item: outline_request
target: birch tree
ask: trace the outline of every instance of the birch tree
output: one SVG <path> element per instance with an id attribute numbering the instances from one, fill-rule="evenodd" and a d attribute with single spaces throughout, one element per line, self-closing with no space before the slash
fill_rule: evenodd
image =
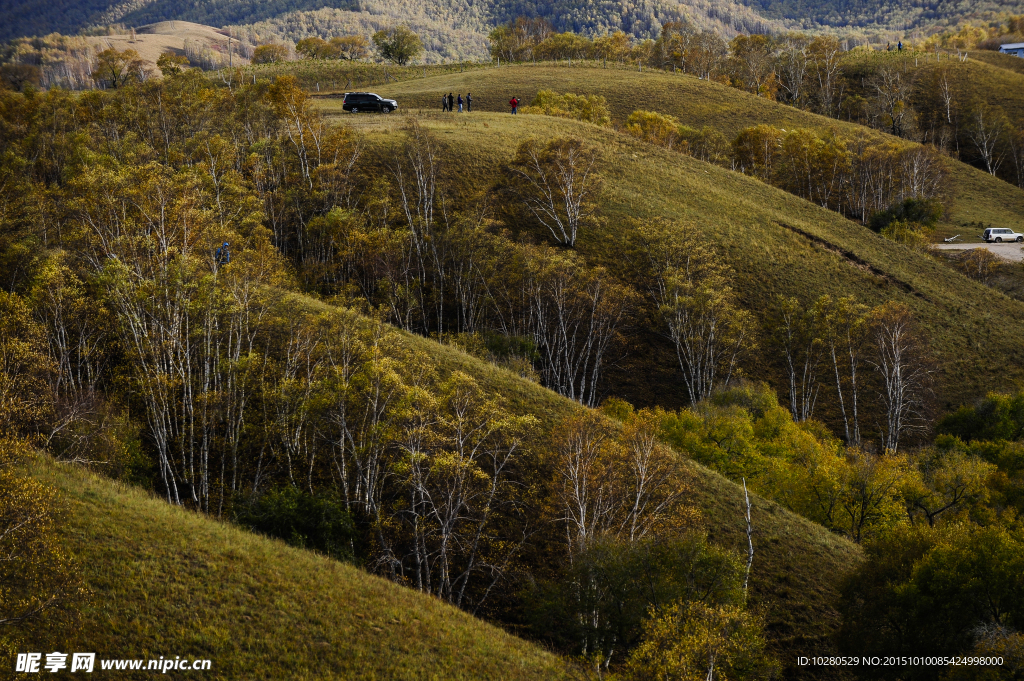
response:
<path id="1" fill-rule="evenodd" d="M 588 226 L 594 218 L 596 208 L 594 201 L 600 188 L 597 170 L 598 153 L 578 138 L 557 138 L 543 145 L 532 139 L 521 144 L 511 165 L 520 196 L 532 215 L 549 233 L 557 244 L 573 247 L 582 229 Z"/>
<path id="2" fill-rule="evenodd" d="M 911 310 L 902 303 L 890 302 L 872 311 L 868 325 L 874 352 L 869 361 L 880 378 L 880 401 L 884 408 L 883 450 L 895 453 L 898 449 L 901 437 L 909 433 L 922 430 L 926 425 L 925 410 L 926 396 L 931 386 L 933 371 L 927 361 L 923 338 L 917 328 Z"/>
<path id="3" fill-rule="evenodd" d="M 866 307 L 855 302 L 852 297 L 835 298 L 826 294 L 815 302 L 814 309 L 815 323 L 818 327 L 821 339 L 832 365 L 840 410 L 843 421 L 845 442 L 852 446 L 859 446 L 861 439 L 858 411 L 858 370 L 863 361 L 862 346 Z M 844 393 L 844 384 L 848 387 Z"/>
<path id="4" fill-rule="evenodd" d="M 801 422 L 810 419 L 813 415 L 820 387 L 818 372 L 824 355 L 822 342 L 817 333 L 814 314 L 810 311 L 803 309 L 795 298 L 780 298 L 775 330 L 777 342 L 781 347 L 785 356 L 785 369 L 788 381 L 790 409 L 794 421 Z"/>
<path id="5" fill-rule="evenodd" d="M 991 175 L 995 176 L 1005 159 L 1005 147 L 1004 140 L 1007 136 L 1007 130 L 1008 126 L 1005 115 L 1002 111 L 995 107 L 983 103 L 978 105 L 972 110 L 967 128 L 967 133 L 986 169 Z"/>
<path id="6" fill-rule="evenodd" d="M 606 356 L 620 326 L 626 319 L 635 297 L 630 289 L 614 279 L 602 268 L 588 268 L 579 257 L 571 253 L 562 254 L 542 247 L 528 250 L 528 268 L 524 283 L 530 318 L 530 332 L 542 356 L 542 378 L 544 385 L 589 407 L 597 403 L 598 387 Z"/>
<path id="7" fill-rule="evenodd" d="M 736 371 L 739 357 L 751 344 L 751 331 L 754 325 L 751 315 L 734 304 L 733 290 L 729 282 L 730 272 L 705 245 L 700 242 L 684 225 L 660 223 L 641 227 L 638 231 L 641 245 L 638 256 L 651 300 L 656 305 L 674 347 L 690 400 L 695 403 L 707 398 L 719 384 L 727 385 Z"/>
<path id="8" fill-rule="evenodd" d="M 477 609 L 504 574 L 507 564 L 519 548 L 513 537 L 496 535 L 495 525 L 498 515 L 517 512 L 513 496 L 516 485 L 512 474 L 525 437 L 536 421 L 531 417 L 513 417 L 484 396 L 478 385 L 467 375 L 457 371 L 439 386 L 438 397 L 415 390 L 408 405 L 407 421 L 401 441 L 402 456 L 396 470 L 402 477 L 408 500 L 398 515 L 411 531 L 412 575 L 410 579 L 420 591 L 434 594 L 459 607 L 466 605 L 470 583 L 482 574 L 489 583 L 477 592 L 473 605 Z"/>

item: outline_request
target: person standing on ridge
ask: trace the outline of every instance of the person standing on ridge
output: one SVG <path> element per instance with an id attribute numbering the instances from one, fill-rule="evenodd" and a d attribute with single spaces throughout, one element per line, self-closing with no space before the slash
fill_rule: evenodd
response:
<path id="1" fill-rule="evenodd" d="M 514 96 L 509 102 L 511 109 L 511 113 L 515 116 L 517 113 L 517 108 L 519 104 L 519 100 Z"/>
<path id="2" fill-rule="evenodd" d="M 899 40 L 897 48 L 898 52 L 902 52 L 903 47 L 902 42 L 903 41 Z"/>
<path id="3" fill-rule="evenodd" d="M 471 112 L 472 110 L 472 102 L 471 93 L 467 92 L 466 101 L 466 108 L 467 112 Z"/>
<path id="4" fill-rule="evenodd" d="M 447 95 L 442 94 L 442 112 L 447 112 L 448 110 L 448 100 Z"/>
<path id="5" fill-rule="evenodd" d="M 461 93 L 460 93 L 457 98 L 458 110 L 459 114 L 463 112 L 463 99 Z"/>
<path id="6" fill-rule="evenodd" d="M 449 112 L 454 112 L 454 109 L 455 101 L 453 93 L 450 92 L 448 96 L 448 102 Z"/>

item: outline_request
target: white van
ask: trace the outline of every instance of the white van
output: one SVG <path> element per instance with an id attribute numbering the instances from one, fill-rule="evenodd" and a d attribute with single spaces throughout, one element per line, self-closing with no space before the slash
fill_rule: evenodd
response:
<path id="1" fill-rule="evenodd" d="M 984 230 L 982 237 L 984 241 L 997 243 L 1008 242 L 1024 242 L 1024 234 L 1017 233 L 1010 229 L 1002 228 L 989 228 Z"/>

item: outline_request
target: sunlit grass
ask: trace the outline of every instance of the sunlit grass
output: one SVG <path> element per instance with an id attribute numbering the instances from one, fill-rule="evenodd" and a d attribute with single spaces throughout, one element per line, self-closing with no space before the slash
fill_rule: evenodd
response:
<path id="1" fill-rule="evenodd" d="M 69 501 L 64 540 L 79 564 L 91 596 L 82 606 L 77 625 L 68 631 L 35 630 L 26 643 L 31 650 L 95 652 L 99 658 L 150 658 L 182 656 L 212 659 L 212 669 L 202 677 L 212 679 L 517 679 L 562 678 L 565 667 L 558 657 L 441 602 L 341 563 L 175 507 L 145 492 L 79 470 L 41 460 L 35 464 L 35 475 L 59 488 Z M 117 678 L 150 678 L 152 672 L 120 673 Z M 14 661 L 2 661 L 11 670 Z"/>
<path id="2" fill-rule="evenodd" d="M 881 138 L 886 136 L 853 123 L 836 120 L 766 100 L 721 84 L 702 81 L 692 76 L 655 71 L 615 68 L 526 65 L 499 68 L 482 68 L 462 73 L 449 73 L 379 86 L 376 90 L 380 95 L 397 99 L 402 110 L 440 111 L 440 92 L 473 93 L 474 111 L 509 113 L 508 100 L 514 95 L 528 103 L 542 89 L 583 94 L 604 95 L 615 122 L 621 124 L 636 108 L 674 115 L 681 123 L 694 127 L 712 126 L 731 138 L 744 128 L 763 123 L 786 129 L 801 127 L 823 131 L 834 128 L 849 139 L 865 133 Z M 1024 218 L 1024 191 L 965 164 L 952 161 L 952 213 L 937 227 L 935 239 L 958 234 L 976 241 L 978 235 L 962 227 L 962 223 L 977 222 L 1008 227 L 1020 226 Z M 972 78 L 1003 106 L 1024 107 L 1024 76 L 1001 69 L 997 69 L 975 61 L 966 64 Z M 326 113 L 341 113 L 341 100 L 319 100 L 319 104 Z"/>
<path id="3" fill-rule="evenodd" d="M 665 217 L 686 221 L 704 233 L 737 272 L 740 301 L 768 322 L 770 300 L 779 293 L 809 301 L 823 294 L 850 295 L 871 306 L 894 298 L 909 304 L 928 335 L 941 371 L 939 395 L 945 408 L 1024 378 L 1020 365 L 1024 357 L 1024 305 L 967 278 L 928 255 L 888 241 L 856 223 L 747 176 L 662 149 L 605 128 L 556 118 L 490 113 L 466 115 L 407 111 L 403 114 L 337 117 L 363 130 L 372 139 L 392 138 L 411 117 L 437 133 L 441 140 L 451 145 L 444 161 L 467 188 L 495 181 L 523 138 L 576 134 L 602 149 L 602 171 L 605 175 L 604 224 L 596 233 L 582 235 L 577 247 L 593 260 L 625 276 L 629 272 L 621 256 L 624 217 Z M 615 393 L 642 404 L 681 405 L 686 401 L 674 357 L 658 339 L 638 333 L 638 344 L 615 375 Z M 970 168 L 964 176 L 979 180 L 979 195 L 993 187 L 1019 191 Z M 748 362 L 748 374 L 767 378 L 767 367 Z M 998 364 L 989 360 L 996 355 L 1005 359 Z"/>

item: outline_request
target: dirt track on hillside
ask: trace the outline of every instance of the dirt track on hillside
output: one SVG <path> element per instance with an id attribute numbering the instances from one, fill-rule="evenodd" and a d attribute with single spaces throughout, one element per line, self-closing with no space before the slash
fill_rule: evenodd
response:
<path id="1" fill-rule="evenodd" d="M 1002 244 L 936 244 L 934 247 L 939 250 L 949 250 L 953 251 L 966 250 L 976 248 L 981 248 L 986 249 L 1003 259 L 1013 262 L 1020 262 L 1024 261 L 1024 249 L 1021 244 L 1015 243 L 1004 243 Z"/>

